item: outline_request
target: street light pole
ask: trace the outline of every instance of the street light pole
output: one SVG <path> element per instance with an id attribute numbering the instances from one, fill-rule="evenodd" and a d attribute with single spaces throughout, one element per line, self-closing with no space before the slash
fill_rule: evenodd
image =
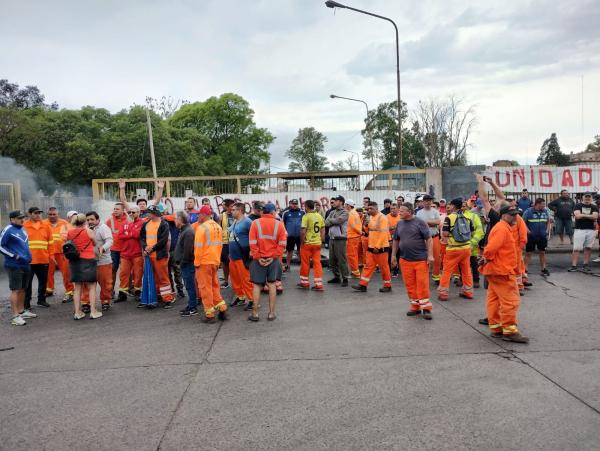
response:
<path id="1" fill-rule="evenodd" d="M 336 8 L 347 9 L 367 15 L 385 20 L 389 22 L 394 26 L 396 41 L 396 63 L 397 69 L 396 73 L 397 83 L 397 99 L 398 107 L 397 105 L 398 123 L 398 139 L 399 161 L 399 168 L 402 169 L 403 161 L 402 132 L 401 106 L 400 83 L 399 51 L 399 35 L 396 23 L 390 18 L 348 6 L 342 4 L 332 0 L 326 0 L 325 5 L 329 8 Z"/>
<path id="2" fill-rule="evenodd" d="M 367 119 L 368 121 L 369 108 L 367 103 L 363 100 L 351 98 L 340 96 L 334 94 L 330 94 L 330 98 L 332 99 L 336 99 L 336 98 L 363 103 L 366 109 Z M 371 154 L 372 166 L 372 170 L 375 171 L 374 157 L 373 153 L 372 146 L 371 132 L 367 129 L 368 137 L 367 135 L 368 144 Z"/>

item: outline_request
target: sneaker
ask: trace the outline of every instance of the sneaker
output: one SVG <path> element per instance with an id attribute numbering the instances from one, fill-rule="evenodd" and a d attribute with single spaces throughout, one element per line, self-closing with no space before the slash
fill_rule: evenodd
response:
<path id="1" fill-rule="evenodd" d="M 392 288 L 390 287 L 383 287 L 379 289 L 379 292 L 384 293 L 391 292 L 392 290 Z"/>
<path id="2" fill-rule="evenodd" d="M 192 309 L 187 309 L 187 308 L 179 312 L 182 317 L 189 317 L 194 316 L 198 314 L 198 310 L 194 308 Z"/>
<path id="3" fill-rule="evenodd" d="M 342 280 L 341 283 L 341 287 L 347 287 L 348 285 L 348 278 L 347 280 L 346 278 Z"/>
<path id="4" fill-rule="evenodd" d="M 578 271 L 578 267 L 576 266 L 571 266 L 568 270 L 568 272 L 574 272 Z"/>
<path id="5" fill-rule="evenodd" d="M 62 303 L 68 303 L 73 302 L 73 295 L 69 294 L 70 295 L 65 295 L 63 299 L 62 298 Z"/>
<path id="6" fill-rule="evenodd" d="M 582 270 L 582 271 L 587 273 L 591 272 L 591 271 L 590 267 L 586 264 L 584 264 Z"/>
<path id="7" fill-rule="evenodd" d="M 103 316 L 102 312 L 98 311 L 95 312 L 90 314 L 90 319 L 97 319 L 102 317 Z"/>
<path id="8" fill-rule="evenodd" d="M 521 343 L 525 344 L 529 342 L 529 338 L 525 336 L 524 336 L 517 332 L 517 333 L 507 335 L 503 335 L 502 338 L 505 342 L 506 341 L 517 343 Z"/>
<path id="9" fill-rule="evenodd" d="M 410 310 L 406 312 L 406 316 L 413 317 L 413 316 L 417 316 L 421 314 L 421 310 Z"/>
<path id="10" fill-rule="evenodd" d="M 327 283 L 332 284 L 336 284 L 341 283 L 341 280 L 337 277 L 335 277 L 327 281 Z"/>
<path id="11" fill-rule="evenodd" d="M 38 300 L 37 305 L 42 307 L 49 308 L 50 306 L 49 302 L 48 304 L 45 300 L 43 301 L 39 301 Z"/>
<path id="12" fill-rule="evenodd" d="M 490 332 L 490 337 L 495 338 L 502 338 L 503 336 L 503 334 L 501 330 L 499 331 L 494 331 Z"/>
<path id="13" fill-rule="evenodd" d="M 228 281 L 223 281 L 225 282 L 222 282 L 220 286 L 222 287 L 220 288 L 228 288 L 229 286 L 229 285 Z"/>
<path id="14" fill-rule="evenodd" d="M 545 268 L 541 271 L 541 275 L 544 276 L 548 276 L 550 275 L 549 271 Z"/>
<path id="15" fill-rule="evenodd" d="M 595 263 L 600 263 L 600 257 L 598 257 L 594 259 L 591 261 Z"/>
<path id="16" fill-rule="evenodd" d="M 38 315 L 34 313 L 27 309 L 20 313 L 21 318 L 27 319 L 36 318 L 37 316 Z"/>
<path id="17" fill-rule="evenodd" d="M 77 313 L 74 314 L 73 319 L 76 320 L 80 320 L 84 318 L 85 318 L 85 313 L 81 312 Z"/>
<path id="18" fill-rule="evenodd" d="M 101 308 L 103 312 L 104 311 L 108 311 L 110 308 L 110 304 L 102 304 Z"/>
<path id="19" fill-rule="evenodd" d="M 478 323 L 484 325 L 489 325 L 489 323 L 488 318 L 481 318 L 483 319 L 479 319 Z"/>
<path id="20" fill-rule="evenodd" d="M 425 310 L 424 312 L 423 310 L 423 318 L 426 320 L 432 320 L 432 312 L 430 311 Z"/>
<path id="21" fill-rule="evenodd" d="M 25 320 L 20 316 L 22 315 L 17 315 L 13 317 L 11 321 L 11 324 L 17 326 L 23 326 L 27 324 Z"/>
<path id="22" fill-rule="evenodd" d="M 367 287 L 362 285 L 352 285 L 352 289 L 353 289 L 359 292 L 367 292 Z"/>
<path id="23" fill-rule="evenodd" d="M 90 308 L 89 304 L 83 304 L 81 307 L 82 312 L 86 314 L 90 313 Z"/>
<path id="24" fill-rule="evenodd" d="M 251 311 L 253 308 L 253 301 L 249 301 L 244 308 L 244 311 Z"/>
<path id="25" fill-rule="evenodd" d="M 231 306 L 229 307 L 234 307 L 242 305 L 245 303 L 245 300 L 241 299 L 237 297 L 229 304 Z"/>

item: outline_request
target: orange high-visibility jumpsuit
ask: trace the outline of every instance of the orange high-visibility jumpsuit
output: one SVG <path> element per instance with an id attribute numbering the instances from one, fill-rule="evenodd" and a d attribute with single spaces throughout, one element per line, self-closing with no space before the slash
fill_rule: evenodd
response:
<path id="1" fill-rule="evenodd" d="M 353 208 L 349 212 L 347 228 L 347 257 L 350 271 L 353 276 L 358 277 L 360 276 L 359 263 L 359 250 L 362 245 L 361 241 L 362 231 L 362 222 L 358 213 Z"/>
<path id="2" fill-rule="evenodd" d="M 52 254 L 56 262 L 56 265 L 51 259 L 49 262 L 48 275 L 48 279 L 46 287 L 46 292 L 51 295 L 54 291 L 55 285 L 54 277 L 57 268 L 61 273 L 65 295 L 72 296 L 74 288 L 73 284 L 70 280 L 69 267 L 69 262 L 64 256 L 62 248 L 65 241 L 69 225 L 67 221 L 59 218 L 56 223 L 52 224 L 49 220 L 45 220 L 52 232 L 53 242 L 53 247 Z"/>
<path id="3" fill-rule="evenodd" d="M 209 219 L 197 227 L 195 235 L 194 264 L 196 268 L 196 277 L 200 290 L 200 294 L 204 308 L 206 318 L 214 318 L 216 311 L 223 312 L 227 311 L 227 306 L 221 295 L 217 273 L 221 260 L 221 255 L 223 244 L 223 230 L 215 221 Z"/>
<path id="4" fill-rule="evenodd" d="M 524 282 L 529 281 L 525 270 L 525 266 L 523 256 L 523 249 L 525 248 L 528 238 L 528 228 L 525 222 L 520 215 L 516 215 L 516 223 L 511 226 L 511 229 L 513 236 L 518 263 L 518 272 L 516 276 L 519 290 L 524 290 Z"/>
<path id="5" fill-rule="evenodd" d="M 163 302 L 173 302 L 174 297 L 172 292 L 169 275 L 168 264 L 168 255 L 164 258 L 158 259 L 155 251 L 150 254 L 150 260 L 155 280 L 155 287 Z M 154 221 L 150 220 L 144 224 L 145 232 L 146 245 L 152 247 L 156 245 L 158 241 L 158 231 L 162 221 Z"/>
<path id="6" fill-rule="evenodd" d="M 443 301 L 448 300 L 450 280 L 453 272 L 459 270 L 462 275 L 462 284 L 461 295 L 469 299 L 473 299 L 473 281 L 470 264 L 471 250 L 471 245 L 470 241 L 463 243 L 456 242 L 451 234 L 457 217 L 457 213 L 452 213 L 447 216 L 443 230 L 449 233 L 443 265 L 443 270 L 438 289 L 438 299 Z M 467 218 L 471 225 L 471 232 L 475 231 L 472 222 Z"/>
<path id="7" fill-rule="evenodd" d="M 321 260 L 321 248 L 322 244 L 321 235 L 321 231 L 325 226 L 324 221 L 321 215 L 315 212 L 305 213 L 302 219 L 301 227 L 303 232 L 303 240 L 300 251 L 301 264 L 300 273 L 300 286 L 307 288 L 309 287 L 310 262 L 312 258 L 314 275 L 314 285 L 315 289 L 323 290 L 323 270 Z"/>
<path id="8" fill-rule="evenodd" d="M 416 311 L 432 311 L 432 306 L 430 301 L 429 278 L 429 267 L 427 261 L 409 261 L 400 257 L 400 268 L 411 306 L 411 310 Z"/>
<path id="9" fill-rule="evenodd" d="M 395 216 L 390 213 L 390 214 L 386 215 L 386 216 L 388 220 L 388 224 L 390 236 L 390 241 L 388 251 L 388 264 L 391 270 L 391 254 L 392 242 L 391 240 L 395 232 L 396 228 L 397 225 L 400 220 L 400 216 L 398 215 Z"/>
<path id="10" fill-rule="evenodd" d="M 481 270 L 488 282 L 487 307 L 487 313 L 490 330 L 494 333 L 502 332 L 503 335 L 510 335 L 518 332 L 517 325 L 517 314 L 520 303 L 520 299 L 516 275 L 519 270 L 518 263 L 518 256 L 520 249 L 514 241 L 514 233 L 509 224 L 501 220 L 491 231 L 483 253 L 486 263 Z"/>
<path id="11" fill-rule="evenodd" d="M 359 284 L 363 286 L 368 286 L 369 281 L 377 266 L 381 267 L 380 268 L 384 287 L 391 287 L 391 275 L 390 268 L 388 264 L 388 252 L 390 235 L 387 217 L 379 212 L 374 216 L 370 217 L 369 224 L 369 233 L 368 240 L 367 261 L 366 266 L 361 275 Z"/>

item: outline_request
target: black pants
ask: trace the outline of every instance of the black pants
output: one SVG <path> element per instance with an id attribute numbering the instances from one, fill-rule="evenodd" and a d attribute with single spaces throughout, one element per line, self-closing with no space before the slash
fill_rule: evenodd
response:
<path id="1" fill-rule="evenodd" d="M 470 264 L 472 273 L 473 281 L 475 282 L 479 282 L 480 280 L 480 274 L 478 270 L 478 257 L 476 256 L 471 256 L 470 259 Z"/>
<path id="2" fill-rule="evenodd" d="M 172 290 L 175 291 L 176 288 L 178 293 L 183 292 L 183 288 L 184 288 L 180 266 L 176 264 L 174 260 L 174 256 L 170 255 L 168 263 L 169 271 L 169 276 Z"/>
<path id="3" fill-rule="evenodd" d="M 46 298 L 46 289 L 48 273 L 49 264 L 32 264 L 26 289 L 24 306 L 27 310 L 31 307 L 32 293 L 32 284 L 34 276 L 38 278 L 38 286 L 37 303 L 45 302 Z"/>

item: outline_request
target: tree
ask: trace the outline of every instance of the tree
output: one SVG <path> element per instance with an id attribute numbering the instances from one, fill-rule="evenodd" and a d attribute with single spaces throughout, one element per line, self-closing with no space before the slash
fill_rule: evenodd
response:
<path id="1" fill-rule="evenodd" d="M 354 155 L 352 155 L 343 160 L 332 162 L 332 166 L 331 171 L 358 171 L 358 163 L 355 159 Z"/>
<path id="2" fill-rule="evenodd" d="M 292 160 L 288 167 L 291 172 L 314 172 L 327 171 L 327 158 L 323 155 L 324 151 L 324 143 L 327 142 L 327 138 L 313 127 L 306 127 L 298 131 L 298 135 L 293 141 L 290 147 L 286 152 L 286 156 Z"/>
<path id="3" fill-rule="evenodd" d="M 169 119 L 182 105 L 189 104 L 189 101 L 180 99 L 175 99 L 169 96 L 163 96 L 159 99 L 147 96 L 146 99 L 146 107 L 151 110 L 157 114 L 163 119 Z"/>
<path id="4" fill-rule="evenodd" d="M 215 175 L 238 174 L 257 174 L 263 172 L 261 165 L 270 161 L 270 155 L 267 149 L 275 138 L 267 129 L 257 127 L 254 121 L 254 112 L 246 101 L 239 95 L 228 93 L 218 97 L 212 97 L 203 102 L 197 102 L 183 105 L 168 121 L 169 125 L 179 129 L 192 128 L 208 139 L 207 166 L 209 173 Z"/>
<path id="5" fill-rule="evenodd" d="M 589 144 L 588 145 L 585 150 L 585 152 L 600 152 L 600 134 L 595 136 L 595 141 Z"/>
<path id="6" fill-rule="evenodd" d="M 540 154 L 537 159 L 537 163 L 541 165 L 550 165 L 565 166 L 569 164 L 569 157 L 561 152 L 556 133 L 552 133 L 550 137 L 545 140 L 540 150 Z"/>
<path id="7" fill-rule="evenodd" d="M 412 130 L 416 138 L 422 145 L 424 149 L 424 158 L 426 166 L 435 167 L 460 166 L 467 163 L 467 150 L 470 145 L 471 134 L 477 122 L 473 105 L 463 109 L 463 100 L 454 96 L 450 96 L 445 100 L 430 99 L 429 101 L 419 101 L 418 105 L 413 114 L 413 126 Z"/>

